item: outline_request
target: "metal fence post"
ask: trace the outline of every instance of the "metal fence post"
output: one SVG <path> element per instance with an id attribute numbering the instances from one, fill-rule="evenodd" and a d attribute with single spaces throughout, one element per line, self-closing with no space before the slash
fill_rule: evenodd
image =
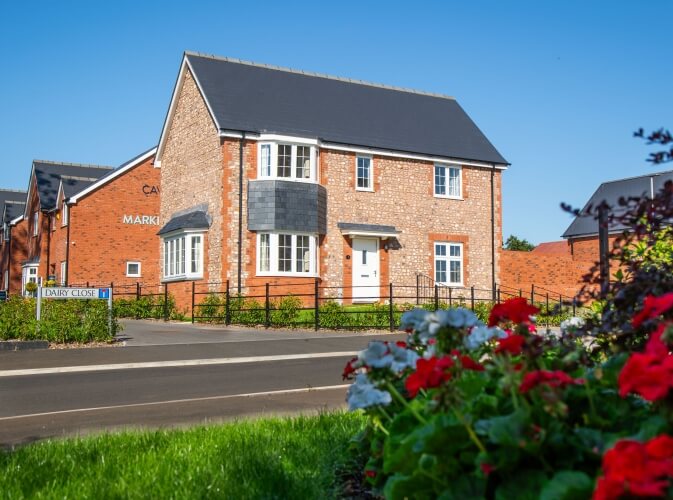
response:
<path id="1" fill-rule="evenodd" d="M 136 299 L 137 301 L 140 300 L 141 293 L 140 284 L 139 282 L 136 282 Z"/>
<path id="2" fill-rule="evenodd" d="M 559 294 L 559 310 L 562 315 L 563 312 L 563 307 L 562 296 L 563 295 Z"/>
<path id="3" fill-rule="evenodd" d="M 519 296 L 521 299 L 522 295 L 522 289 L 519 289 Z"/>
<path id="4" fill-rule="evenodd" d="M 195 315 L 194 311 L 195 307 L 195 281 L 192 281 L 192 288 L 191 293 L 192 291 L 191 304 L 191 321 L 193 325 L 195 321 Z"/>
<path id="5" fill-rule="evenodd" d="M 265 285 L 265 328 L 269 328 L 270 324 L 270 289 L 268 281 Z"/>
<path id="6" fill-rule="evenodd" d="M 546 296 L 546 324 L 547 330 L 549 327 L 549 294 L 547 291 Z"/>
<path id="7" fill-rule="evenodd" d="M 497 289 L 497 303 L 500 304 L 501 302 L 501 289 Z"/>
<path id="8" fill-rule="evenodd" d="M 435 310 L 438 310 L 439 308 L 438 288 L 438 285 L 435 284 L 434 287 L 434 306 Z"/>
<path id="9" fill-rule="evenodd" d="M 389 325 L 391 333 L 394 329 L 394 315 L 393 292 L 393 284 L 391 281 L 389 284 Z"/>
<path id="10" fill-rule="evenodd" d="M 231 322 L 230 299 L 230 287 L 229 280 L 227 280 L 226 283 L 225 306 L 225 325 L 229 325 Z"/>
<path id="11" fill-rule="evenodd" d="M 452 306 L 452 289 L 453 288 L 449 287 L 448 292 L 448 296 L 449 308 L 453 307 Z"/>
<path id="12" fill-rule="evenodd" d="M 420 276 L 418 273 L 416 276 L 416 305 L 419 305 L 420 303 Z"/>
<path id="13" fill-rule="evenodd" d="M 314 327 L 315 331 L 318 331 L 320 326 L 319 319 L 319 282 L 316 277 L 314 285 Z"/>
<path id="14" fill-rule="evenodd" d="M 164 305 L 163 309 L 164 309 L 163 313 L 164 317 L 164 321 L 168 321 L 169 317 L 168 316 L 168 283 L 164 283 Z"/>
<path id="15" fill-rule="evenodd" d="M 533 304 L 534 306 L 535 300 L 535 286 L 533 283 L 531 286 L 531 304 Z"/>
<path id="16" fill-rule="evenodd" d="M 572 306 L 573 316 L 576 316 L 576 297 L 573 297 L 572 302 Z"/>
<path id="17" fill-rule="evenodd" d="M 474 286 L 471 286 L 471 310 L 474 311 L 475 307 L 475 293 Z"/>

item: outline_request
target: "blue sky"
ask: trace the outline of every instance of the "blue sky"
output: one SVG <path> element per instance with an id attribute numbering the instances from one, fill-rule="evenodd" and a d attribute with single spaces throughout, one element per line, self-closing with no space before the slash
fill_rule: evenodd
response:
<path id="1" fill-rule="evenodd" d="M 0 78 L 0 187 L 26 189 L 32 158 L 111 165 L 117 165 L 157 143 L 184 49 L 453 95 L 512 165 L 503 177 L 504 235 L 515 234 L 536 243 L 557 239 L 571 221 L 558 207 L 561 200 L 581 206 L 602 181 L 665 170 L 645 163 L 649 149 L 631 134 L 637 128 L 673 127 L 673 114 L 670 21 L 673 15 L 673 2 L 580 1 L 350 2 L 254 2 L 164 1 L 64 2 L 6 2 L 0 20 L 0 54 L 4 63 Z"/>

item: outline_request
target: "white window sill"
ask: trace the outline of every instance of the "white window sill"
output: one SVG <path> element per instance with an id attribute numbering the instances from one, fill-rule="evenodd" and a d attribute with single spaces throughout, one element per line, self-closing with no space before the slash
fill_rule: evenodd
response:
<path id="1" fill-rule="evenodd" d="M 362 188 L 356 187 L 356 191 L 361 192 L 374 192 L 374 189 L 372 188 Z"/>
<path id="2" fill-rule="evenodd" d="M 436 285 L 449 288 L 465 288 L 463 283 L 449 283 L 435 282 Z"/>
<path id="3" fill-rule="evenodd" d="M 143 276 L 139 275 L 135 275 L 127 274 L 126 277 L 136 278 L 140 278 Z"/>
<path id="4" fill-rule="evenodd" d="M 202 274 L 199 275 L 181 275 L 168 277 L 164 277 L 161 281 L 163 283 L 182 281 L 196 280 L 204 278 Z"/>
<path id="5" fill-rule="evenodd" d="M 255 275 L 258 277 L 292 277 L 315 278 L 319 278 L 319 275 L 312 273 L 304 273 L 290 272 L 280 273 L 282 272 L 275 273 L 263 272 L 259 272 Z"/>
<path id="6" fill-rule="evenodd" d="M 443 199 L 447 199 L 463 201 L 465 199 L 461 196 L 456 196 L 442 195 L 434 194 L 433 196 L 436 198 Z"/>

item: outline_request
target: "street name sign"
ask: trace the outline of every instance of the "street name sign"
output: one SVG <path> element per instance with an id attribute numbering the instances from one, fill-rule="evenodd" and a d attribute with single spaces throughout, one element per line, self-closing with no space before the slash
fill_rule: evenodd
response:
<path id="1" fill-rule="evenodd" d="M 43 287 L 41 294 L 42 298 L 63 299 L 82 299 L 93 300 L 102 299 L 106 300 L 110 298 L 110 288 L 86 288 L 64 287 Z"/>

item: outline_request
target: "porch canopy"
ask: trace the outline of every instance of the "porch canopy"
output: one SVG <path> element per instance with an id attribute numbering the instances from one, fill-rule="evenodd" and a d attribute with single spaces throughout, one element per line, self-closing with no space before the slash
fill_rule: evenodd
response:
<path id="1" fill-rule="evenodd" d="M 394 226 L 354 223 L 342 222 L 338 222 L 337 226 L 344 236 L 360 236 L 377 237 L 381 239 L 395 238 L 401 233 Z"/>

